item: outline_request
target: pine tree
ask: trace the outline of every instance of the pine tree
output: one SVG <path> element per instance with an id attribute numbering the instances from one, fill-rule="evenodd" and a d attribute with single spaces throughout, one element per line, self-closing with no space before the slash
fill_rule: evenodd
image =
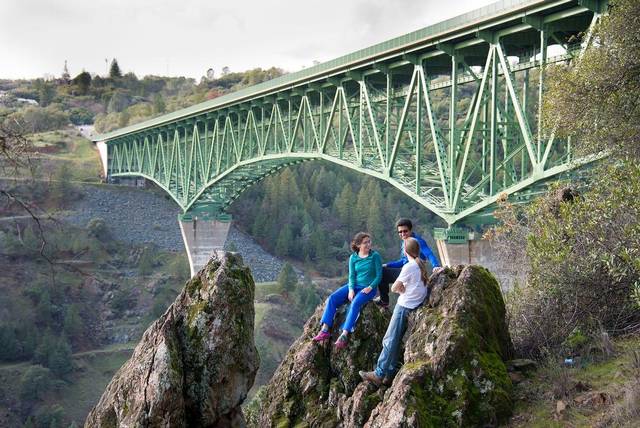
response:
<path id="1" fill-rule="evenodd" d="M 117 59 L 114 58 L 110 64 L 109 77 L 113 79 L 118 79 L 122 77 L 122 73 L 118 64 Z"/>
<path id="2" fill-rule="evenodd" d="M 367 220 L 367 229 L 372 235 L 374 239 L 378 242 L 378 246 L 386 241 L 384 230 L 384 217 L 382 209 L 383 205 L 383 198 L 379 183 L 376 181 L 372 181 L 370 186 L 368 186 L 369 200 L 369 206 Z"/>
<path id="3" fill-rule="evenodd" d="M 337 212 L 342 222 L 348 229 L 348 233 L 350 236 L 354 228 L 354 209 L 355 197 L 351 188 L 351 185 L 347 184 L 336 198 L 334 205 Z"/>
<path id="4" fill-rule="evenodd" d="M 290 294 L 296 289 L 297 281 L 297 277 L 290 263 L 285 263 L 277 279 L 277 285 L 283 296 L 288 298 Z"/>
<path id="5" fill-rule="evenodd" d="M 293 240 L 293 236 L 289 225 L 285 224 L 280 231 L 276 244 L 275 251 L 276 249 L 276 254 L 282 257 L 287 257 L 291 255 L 291 249 Z"/>

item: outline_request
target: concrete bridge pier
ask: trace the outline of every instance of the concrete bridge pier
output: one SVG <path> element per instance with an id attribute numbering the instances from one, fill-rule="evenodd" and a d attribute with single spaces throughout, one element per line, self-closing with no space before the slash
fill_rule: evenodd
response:
<path id="1" fill-rule="evenodd" d="M 216 250 L 222 250 L 226 241 L 231 223 L 231 216 L 227 215 L 210 216 L 202 215 L 202 213 L 190 213 L 179 216 L 178 220 L 189 262 L 191 278 L 207 263 Z"/>
<path id="2" fill-rule="evenodd" d="M 514 276 L 513 272 L 518 269 L 506 269 L 493 248 L 490 241 L 481 238 L 480 234 L 476 232 L 470 232 L 464 229 L 456 228 L 449 229 L 435 229 L 434 234 L 441 263 L 445 266 L 456 266 L 461 264 L 466 265 L 473 264 L 482 266 L 488 269 L 498 280 L 503 291 L 511 289 L 516 282 L 521 282 L 524 278 L 518 275 Z"/>

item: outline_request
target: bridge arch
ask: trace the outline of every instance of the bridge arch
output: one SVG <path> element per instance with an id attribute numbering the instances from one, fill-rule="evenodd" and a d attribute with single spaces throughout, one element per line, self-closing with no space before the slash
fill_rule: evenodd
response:
<path id="1" fill-rule="evenodd" d="M 487 211 L 503 193 L 524 197 L 537 192 L 549 180 L 590 160 L 574 158 L 570 141 L 561 141 L 541 124 L 545 68 L 550 63 L 573 61 L 590 42 L 590 29 L 606 7 L 606 1 L 590 2 L 579 0 L 545 1 L 539 0 L 508 0 L 316 66 L 95 138 L 107 144 L 107 174 L 113 176 L 137 175 L 148 178 L 167 191 L 185 212 L 202 202 L 223 209 L 247 186 L 289 163 L 312 159 L 323 159 L 386 181 L 452 225 Z"/>

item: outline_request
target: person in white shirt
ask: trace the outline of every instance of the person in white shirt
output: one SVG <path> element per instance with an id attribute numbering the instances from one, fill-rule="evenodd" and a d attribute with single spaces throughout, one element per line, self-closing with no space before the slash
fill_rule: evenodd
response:
<path id="1" fill-rule="evenodd" d="M 428 273 L 425 260 L 420 259 L 420 244 L 415 238 L 408 238 L 405 242 L 404 251 L 409 261 L 403 267 L 391 290 L 400 294 L 390 322 L 383 340 L 383 347 L 377 362 L 375 371 L 369 372 L 359 371 L 361 378 L 377 385 L 388 384 L 398 370 L 398 355 L 402 338 L 407 326 L 407 319 L 410 312 L 420 306 L 429 294 L 426 286 L 428 279 Z"/>

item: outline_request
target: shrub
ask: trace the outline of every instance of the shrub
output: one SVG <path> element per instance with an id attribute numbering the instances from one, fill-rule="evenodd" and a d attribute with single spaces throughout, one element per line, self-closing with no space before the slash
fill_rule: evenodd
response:
<path id="1" fill-rule="evenodd" d="M 105 240 L 109 238 L 109 232 L 106 223 L 103 218 L 97 217 L 93 217 L 87 224 L 86 228 L 89 235 L 96 238 L 100 240 Z"/>
<path id="2" fill-rule="evenodd" d="M 23 374 L 20 379 L 19 394 L 21 400 L 31 402 L 41 399 L 50 389 L 52 385 L 52 375 L 50 370 L 40 365 L 36 365 L 28 368 Z"/>
<path id="3" fill-rule="evenodd" d="M 637 328 L 640 316 L 634 294 L 637 280 L 640 274 L 640 206 L 637 202 L 640 197 L 640 166 L 632 162 L 620 162 L 611 166 L 599 168 L 591 181 L 590 190 L 579 196 L 570 190 L 558 188 L 525 209 L 512 208 L 512 217 L 521 219 L 516 226 L 504 225 L 496 232 L 498 236 L 514 234 L 525 237 L 526 259 L 529 269 L 525 284 L 516 288 L 507 298 L 508 315 L 514 344 L 521 354 L 536 356 L 544 350 L 560 349 L 575 340 L 577 330 L 588 336 L 601 329 L 617 334 Z M 522 246 L 522 242 L 513 240 L 511 246 Z"/>

